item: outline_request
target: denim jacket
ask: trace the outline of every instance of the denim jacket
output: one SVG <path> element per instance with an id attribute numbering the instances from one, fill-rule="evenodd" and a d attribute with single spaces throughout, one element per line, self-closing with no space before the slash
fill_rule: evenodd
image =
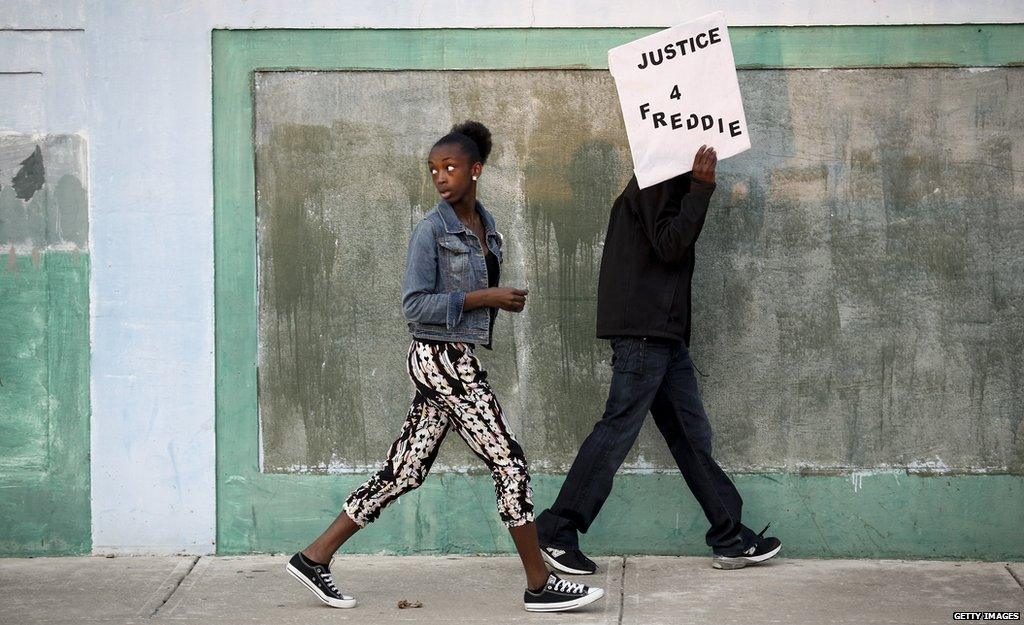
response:
<path id="1" fill-rule="evenodd" d="M 463 309 L 467 292 L 488 288 L 488 276 L 485 257 L 478 237 L 459 220 L 453 208 L 442 199 L 414 228 L 409 244 L 403 290 L 403 309 L 412 335 L 417 338 L 456 342 L 466 342 L 489 345 L 492 317 L 490 308 Z M 483 221 L 487 246 L 500 265 L 503 259 L 502 236 L 496 231 L 493 216 L 477 201 L 476 208 Z"/>

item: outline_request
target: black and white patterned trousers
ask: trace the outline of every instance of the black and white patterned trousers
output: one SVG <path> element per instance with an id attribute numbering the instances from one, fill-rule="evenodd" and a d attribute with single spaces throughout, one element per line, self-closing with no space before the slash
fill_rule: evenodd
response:
<path id="1" fill-rule="evenodd" d="M 486 372 L 468 344 L 459 342 L 441 343 L 425 342 L 414 339 L 409 351 L 407 369 L 417 391 L 399 436 L 391 446 L 380 470 L 350 495 L 343 509 L 356 524 L 364 526 L 376 519 L 384 508 L 402 494 L 421 485 L 436 457 L 442 441 L 450 428 L 454 428 L 485 463 L 494 478 L 498 511 L 502 521 L 508 527 L 520 526 L 533 521 L 533 505 L 525 454 L 511 432 L 487 380 Z"/>

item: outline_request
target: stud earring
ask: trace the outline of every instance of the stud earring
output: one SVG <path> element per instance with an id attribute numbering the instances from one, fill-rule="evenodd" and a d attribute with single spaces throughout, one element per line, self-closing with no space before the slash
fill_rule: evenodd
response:
<path id="1" fill-rule="evenodd" d="M 479 178 L 476 176 L 472 176 L 472 180 L 475 181 Z"/>

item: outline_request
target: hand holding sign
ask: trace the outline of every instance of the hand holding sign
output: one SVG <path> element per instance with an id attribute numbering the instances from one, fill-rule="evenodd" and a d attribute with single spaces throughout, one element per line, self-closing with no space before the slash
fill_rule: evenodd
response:
<path id="1" fill-rule="evenodd" d="M 709 148 L 703 144 L 698 151 L 694 158 L 692 169 L 692 174 L 694 178 L 700 181 L 715 184 L 715 169 L 717 162 L 717 155 L 714 148 Z"/>
<path id="2" fill-rule="evenodd" d="M 731 46 L 723 13 L 718 12 L 684 24 L 679 25 L 615 48 L 609 51 L 609 69 L 615 79 L 639 186 L 644 188 L 692 170 L 697 177 L 698 148 L 703 145 L 713 146 L 711 153 L 715 161 L 740 153 L 750 147 Z"/>

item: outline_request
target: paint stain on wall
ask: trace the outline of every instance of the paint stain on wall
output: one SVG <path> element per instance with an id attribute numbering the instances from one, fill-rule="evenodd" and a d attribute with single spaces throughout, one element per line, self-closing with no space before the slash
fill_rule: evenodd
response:
<path id="1" fill-rule="evenodd" d="M 84 145 L 80 137 L 64 135 L 51 135 L 39 137 L 27 137 L 20 135 L 0 135 L 0 245 L 17 247 L 17 253 L 29 253 L 34 250 L 86 248 L 88 236 L 88 218 L 87 195 L 84 185 L 85 157 Z"/>
<path id="2" fill-rule="evenodd" d="M 36 145 L 32 154 L 21 163 L 21 167 L 11 181 L 12 186 L 18 199 L 30 200 L 35 193 L 42 188 L 45 181 L 45 170 L 40 146 Z"/>

